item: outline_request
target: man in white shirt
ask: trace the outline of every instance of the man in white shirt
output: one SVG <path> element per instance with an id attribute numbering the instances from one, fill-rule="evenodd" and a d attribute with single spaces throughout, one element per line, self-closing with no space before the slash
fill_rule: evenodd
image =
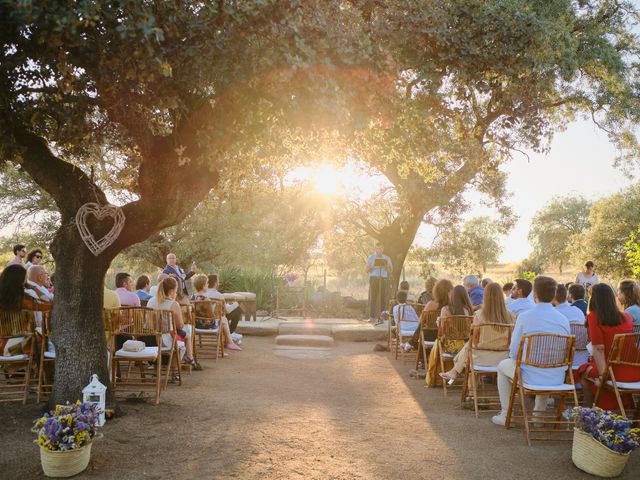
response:
<path id="1" fill-rule="evenodd" d="M 53 295 L 49 290 L 50 285 L 49 282 L 49 275 L 41 265 L 32 265 L 27 272 L 27 290 L 24 290 L 28 293 L 34 292 L 38 300 L 50 302 L 53 301 Z"/>
<path id="2" fill-rule="evenodd" d="M 522 313 L 534 307 L 535 305 L 534 301 L 529 297 L 533 290 L 531 282 L 525 279 L 519 279 L 521 278 L 515 280 L 512 290 L 511 296 L 512 300 L 511 302 L 507 304 L 507 309 L 514 313 L 517 317 Z"/>
<path id="3" fill-rule="evenodd" d="M 585 316 L 580 309 L 569 304 L 567 300 L 567 290 L 566 286 L 562 284 L 558 284 L 555 297 L 552 303 L 555 307 L 557 311 L 563 314 L 567 318 L 570 323 L 577 323 L 584 324 L 585 320 Z"/>
<path id="4" fill-rule="evenodd" d="M 512 380 L 515 373 L 516 362 L 521 339 L 525 335 L 545 333 L 570 336 L 570 328 L 568 319 L 556 310 L 551 303 L 554 298 L 557 286 L 556 281 L 550 277 L 538 276 L 534 282 L 534 297 L 536 304 L 533 308 L 523 312 L 517 319 L 511 340 L 509 357 L 498 364 L 498 387 L 501 406 L 501 412 L 492 418 L 492 423 L 505 426 L 510 397 Z M 563 384 L 566 371 L 566 367 L 548 368 L 540 368 L 528 366 L 522 366 L 522 382 L 531 384 L 547 386 Z M 537 395 L 535 402 L 534 412 L 545 412 L 548 395 Z"/>
<path id="5" fill-rule="evenodd" d="M 229 323 L 229 328 L 231 333 L 234 333 L 242 316 L 242 311 L 239 305 L 239 303 L 234 301 L 234 302 L 225 304 L 226 313 L 226 317 Z M 204 295 L 208 298 L 222 300 L 224 300 L 224 296 L 216 289 L 219 287 L 219 283 L 217 275 L 213 274 L 208 276 L 208 288 Z"/>

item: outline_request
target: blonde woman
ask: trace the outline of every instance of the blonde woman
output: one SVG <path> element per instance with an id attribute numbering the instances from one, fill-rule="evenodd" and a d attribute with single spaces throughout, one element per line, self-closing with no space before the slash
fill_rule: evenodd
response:
<path id="1" fill-rule="evenodd" d="M 497 283 L 489 283 L 484 290 L 484 302 L 482 308 L 476 312 L 474 316 L 473 325 L 491 323 L 506 324 L 511 325 L 515 323 L 515 315 L 506 308 L 505 302 L 501 286 Z M 454 380 L 463 373 L 465 368 L 468 348 L 468 341 L 454 359 L 454 365 L 452 369 L 447 372 L 440 373 L 441 377 L 447 380 Z M 496 351 L 478 351 L 474 358 L 475 363 L 488 366 L 496 366 L 500 361 L 508 356 L 508 352 L 497 352 Z"/>
<path id="2" fill-rule="evenodd" d="M 202 301 L 211 300 L 206 294 L 208 286 L 208 275 L 200 274 L 194 277 L 193 281 L 193 285 L 196 290 L 196 293 L 192 295 L 191 301 Z M 223 334 L 223 338 L 225 342 L 225 348 L 231 350 L 243 350 L 233 342 L 227 317 L 222 315 L 221 322 L 221 329 Z"/>
<path id="3" fill-rule="evenodd" d="M 174 327 L 178 342 L 184 344 L 186 352 L 183 361 L 191 364 L 195 370 L 200 370 L 203 368 L 193 359 L 193 351 L 191 338 L 193 333 L 190 325 L 184 323 L 181 307 L 176 300 L 178 287 L 178 283 L 175 278 L 167 277 L 159 283 L 156 294 L 153 298 L 149 300 L 147 307 L 156 310 L 168 310 L 173 312 Z M 171 341 L 167 342 L 163 337 L 164 346 L 169 346 Z"/>

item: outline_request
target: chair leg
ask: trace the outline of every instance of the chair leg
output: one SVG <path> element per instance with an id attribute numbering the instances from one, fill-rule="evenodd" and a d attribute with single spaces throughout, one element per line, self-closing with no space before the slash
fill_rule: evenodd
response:
<path id="1" fill-rule="evenodd" d="M 611 377 L 611 380 L 618 405 L 620 409 L 622 416 L 626 417 L 626 414 L 621 396 L 618 388 L 616 382 L 614 373 L 612 369 L 610 368 L 609 376 Z"/>
<path id="2" fill-rule="evenodd" d="M 23 405 L 26 404 L 28 393 L 30 380 L 31 376 L 31 372 L 33 356 L 33 351 L 29 354 L 27 369 L 25 373 L 25 379 L 24 377 L 25 385 L 23 397 Z"/>
<path id="3" fill-rule="evenodd" d="M 40 403 L 42 392 L 43 387 L 44 365 L 44 357 L 43 353 L 45 351 L 41 350 L 40 360 L 40 364 L 38 370 L 38 376 L 37 399 L 37 403 Z"/>
<path id="4" fill-rule="evenodd" d="M 162 357 L 160 352 L 158 352 L 158 356 L 156 358 L 156 406 L 160 401 L 161 385 L 162 373 L 161 375 L 162 363 Z"/>
<path id="5" fill-rule="evenodd" d="M 519 383 L 518 387 L 520 399 L 521 406 L 523 414 L 524 423 L 526 440 L 528 446 L 531 446 L 530 435 L 529 420 L 526 405 L 526 399 L 524 394 L 524 390 L 521 384 Z"/>
<path id="6" fill-rule="evenodd" d="M 509 430 L 510 426 L 512 416 L 514 403 L 516 388 L 516 383 L 518 380 L 518 374 L 516 370 L 513 378 L 511 383 L 511 387 L 509 403 L 505 425 L 505 428 Z"/>

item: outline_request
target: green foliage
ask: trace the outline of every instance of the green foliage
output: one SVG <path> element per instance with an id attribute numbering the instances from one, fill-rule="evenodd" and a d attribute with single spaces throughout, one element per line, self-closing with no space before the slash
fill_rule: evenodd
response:
<path id="1" fill-rule="evenodd" d="M 553 199 L 538 211 L 534 216 L 531 223 L 529 234 L 529 240 L 534 249 L 533 254 L 538 262 L 544 265 L 558 265 L 561 274 L 563 265 L 569 260 L 573 250 L 575 237 L 586 232 L 589 227 L 589 210 L 592 204 L 581 196 L 567 196 Z"/>
<path id="2" fill-rule="evenodd" d="M 639 226 L 638 231 L 630 233 L 629 238 L 625 244 L 625 249 L 627 261 L 634 278 L 640 278 L 640 228 Z"/>
<path id="3" fill-rule="evenodd" d="M 500 229 L 496 222 L 486 217 L 476 217 L 464 223 L 461 229 L 451 228 L 442 233 L 435 245 L 428 251 L 432 256 L 445 263 L 447 267 L 460 274 L 476 273 L 485 272 L 489 263 L 497 262 L 501 249 L 498 236 Z"/>
<path id="4" fill-rule="evenodd" d="M 528 280 L 532 280 L 535 276 L 543 273 L 544 269 L 543 265 L 537 257 L 532 256 L 522 261 L 516 268 L 516 273 L 520 278 L 524 278 Z"/>
<path id="5" fill-rule="evenodd" d="M 640 202 L 640 185 L 636 184 L 598 201 L 590 209 L 589 217 L 590 229 L 576 239 L 575 248 L 573 257 L 576 264 L 582 264 L 588 260 L 594 261 L 598 272 L 615 278 L 623 278 L 632 274 L 632 269 L 628 261 L 626 246 L 632 233 L 636 231 L 640 222 L 640 210 L 638 206 Z"/>

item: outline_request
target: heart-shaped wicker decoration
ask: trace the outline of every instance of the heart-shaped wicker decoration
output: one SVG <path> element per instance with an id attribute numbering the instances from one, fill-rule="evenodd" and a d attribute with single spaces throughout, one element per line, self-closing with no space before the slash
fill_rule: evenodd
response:
<path id="1" fill-rule="evenodd" d="M 96 203 L 86 203 L 80 207 L 76 214 L 76 224 L 81 237 L 88 249 L 96 256 L 97 256 L 112 244 L 117 238 L 123 229 L 125 222 L 125 216 L 120 208 L 109 204 L 102 206 Z M 94 215 L 99 221 L 108 218 L 113 219 L 114 223 L 110 231 L 101 238 L 96 239 L 89 230 L 86 223 L 88 215 Z"/>

